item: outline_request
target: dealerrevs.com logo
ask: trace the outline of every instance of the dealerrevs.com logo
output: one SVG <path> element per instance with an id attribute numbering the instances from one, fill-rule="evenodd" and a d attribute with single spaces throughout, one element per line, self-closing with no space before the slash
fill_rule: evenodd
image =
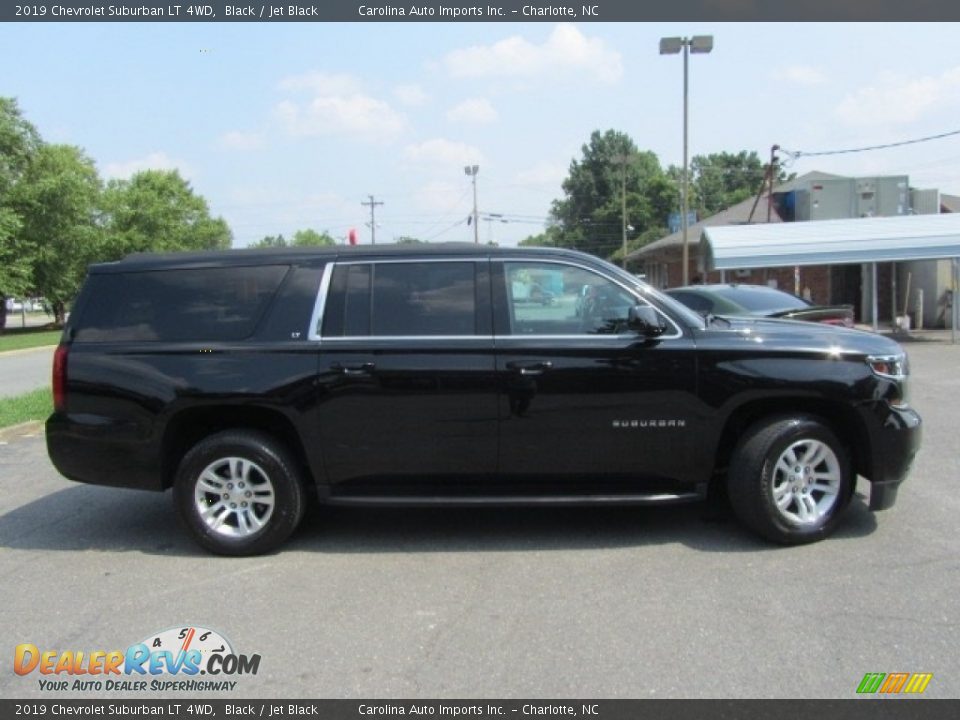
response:
<path id="1" fill-rule="evenodd" d="M 122 650 L 102 650 L 82 651 L 43 649 L 32 643 L 23 643 L 16 646 L 14 654 L 14 672 L 21 676 L 36 676 L 41 691 L 139 692 L 144 691 L 234 691 L 238 683 L 233 677 L 257 674 L 261 658 L 259 654 L 247 655 L 235 653 L 231 643 L 219 632 L 196 626 L 168 628 Z"/>

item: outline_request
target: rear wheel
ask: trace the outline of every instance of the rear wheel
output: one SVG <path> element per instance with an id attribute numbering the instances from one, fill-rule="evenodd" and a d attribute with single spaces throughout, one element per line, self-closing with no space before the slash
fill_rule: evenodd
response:
<path id="1" fill-rule="evenodd" d="M 295 464 L 284 446 L 265 434 L 249 431 L 227 431 L 210 436 L 193 447 L 183 458 L 174 483 L 174 501 L 182 521 L 197 542 L 210 551 L 226 555 L 255 555 L 274 549 L 287 539 L 300 522 L 304 509 L 304 488 Z"/>
<path id="2" fill-rule="evenodd" d="M 809 416 L 772 418 L 754 425 L 745 435 L 733 453 L 728 481 L 730 502 L 738 518 L 747 526 L 767 538 L 783 544 L 807 543 L 822 539 L 834 530 L 852 495 L 853 480 L 848 453 L 834 433 L 820 421 Z"/>

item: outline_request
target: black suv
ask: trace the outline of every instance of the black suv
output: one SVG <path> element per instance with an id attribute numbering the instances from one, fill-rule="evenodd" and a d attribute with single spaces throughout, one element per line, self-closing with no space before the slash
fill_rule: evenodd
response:
<path id="1" fill-rule="evenodd" d="M 215 552 L 234 555 L 262 553 L 285 541 L 302 517 L 308 491 L 330 504 L 663 503 L 700 499 L 724 490 L 742 523 L 771 540 L 787 544 L 815 541 L 832 532 L 853 493 L 857 474 L 871 480 L 870 508 L 889 508 L 920 444 L 920 418 L 906 403 L 907 358 L 896 343 L 872 334 L 786 320 L 703 318 L 609 263 L 575 251 L 492 248 L 455 244 L 144 255 L 92 267 L 54 357 L 54 412 L 47 422 L 48 451 L 59 472 L 76 481 L 161 491 L 171 487 L 179 514 L 198 543 Z"/>

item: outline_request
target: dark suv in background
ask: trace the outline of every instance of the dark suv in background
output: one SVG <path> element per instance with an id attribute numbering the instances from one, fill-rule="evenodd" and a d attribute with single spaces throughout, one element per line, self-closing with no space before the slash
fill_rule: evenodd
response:
<path id="1" fill-rule="evenodd" d="M 161 491 L 172 487 L 178 513 L 197 542 L 214 552 L 237 555 L 265 552 L 286 540 L 301 519 L 308 491 L 330 504 L 663 503 L 703 499 L 711 489 L 725 489 L 735 512 L 747 527 L 778 543 L 804 543 L 831 533 L 853 493 L 857 474 L 872 481 L 870 508 L 889 508 L 920 444 L 920 419 L 907 403 L 907 359 L 897 343 L 871 334 L 785 320 L 703 318 L 611 264 L 573 251 L 493 248 L 454 244 L 148 255 L 92 266 L 54 357 L 55 411 L 46 424 L 49 454 L 60 473 L 82 482 Z"/>

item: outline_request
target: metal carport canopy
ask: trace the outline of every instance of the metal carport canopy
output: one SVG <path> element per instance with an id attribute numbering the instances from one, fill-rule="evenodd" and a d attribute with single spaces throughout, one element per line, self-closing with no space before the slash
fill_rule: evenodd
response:
<path id="1" fill-rule="evenodd" d="M 809 265 L 867 263 L 960 257 L 960 213 L 956 214 L 921 215 L 743 225 L 716 226 L 704 228 L 701 239 L 701 253 L 706 269 L 735 269 Z"/>

